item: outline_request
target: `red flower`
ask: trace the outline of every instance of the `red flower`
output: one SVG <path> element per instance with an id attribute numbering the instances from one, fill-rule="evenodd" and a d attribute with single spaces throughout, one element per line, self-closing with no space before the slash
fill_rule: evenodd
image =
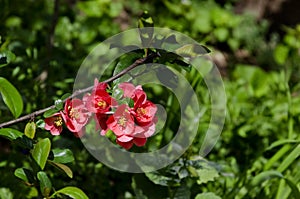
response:
<path id="1" fill-rule="evenodd" d="M 103 135 L 105 135 L 108 129 L 107 123 L 106 123 L 109 117 L 109 115 L 105 114 L 96 114 L 95 116 L 96 126 L 96 130 L 100 130 L 100 134 Z"/>
<path id="2" fill-rule="evenodd" d="M 62 128 L 63 122 L 62 117 L 60 113 L 58 113 L 54 114 L 54 115 L 50 117 L 45 119 L 44 122 L 45 120 L 45 129 L 51 131 L 49 132 L 53 135 L 60 135 L 61 131 L 62 133 Z"/>
<path id="3" fill-rule="evenodd" d="M 156 105 L 150 101 L 147 100 L 145 103 L 135 104 L 134 113 L 133 113 L 138 124 L 142 126 L 146 126 L 153 122 L 153 120 L 155 116 L 157 109 Z"/>
<path id="4" fill-rule="evenodd" d="M 65 112 L 61 112 L 62 118 L 63 118 L 68 129 L 75 134 L 75 136 L 79 137 L 82 136 L 83 132 L 83 128 L 86 124 L 87 123 L 90 116 L 90 114 L 85 107 L 83 101 L 79 99 L 71 99 L 73 100 L 68 99 L 65 104 L 64 111 Z"/>
<path id="5" fill-rule="evenodd" d="M 146 138 L 140 138 L 136 137 L 132 138 L 133 137 L 121 136 L 123 137 L 118 137 L 116 141 L 117 144 L 126 149 L 129 150 L 133 145 L 134 143 L 137 146 L 144 146 L 147 140 Z"/>
<path id="6" fill-rule="evenodd" d="M 94 88 L 91 94 L 88 94 L 84 96 L 83 100 L 88 110 L 89 111 L 93 113 L 104 113 L 109 111 L 111 106 L 112 102 L 114 102 L 113 98 L 111 98 L 111 97 L 106 91 L 107 84 L 105 83 L 99 83 L 98 80 L 95 80 L 95 83 Z"/>

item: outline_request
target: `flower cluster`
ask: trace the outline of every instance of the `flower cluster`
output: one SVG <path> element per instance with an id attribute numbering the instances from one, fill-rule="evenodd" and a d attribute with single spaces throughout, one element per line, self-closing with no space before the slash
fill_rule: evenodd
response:
<path id="1" fill-rule="evenodd" d="M 81 99 L 69 99 L 65 102 L 64 109 L 48 118 L 45 119 L 45 129 L 50 131 L 52 135 L 59 135 L 62 131 L 63 123 L 77 137 L 83 136 L 85 131 L 85 127 L 92 117 L 96 122 L 96 129 L 99 130 L 101 135 L 105 135 L 110 129 L 116 137 L 116 143 L 126 149 L 130 149 L 133 145 L 140 146 L 144 146 L 147 140 L 147 138 L 153 135 L 155 131 L 155 125 L 157 120 L 155 116 L 157 109 L 156 105 L 147 99 L 147 96 L 140 85 L 136 86 L 130 83 L 121 83 L 118 87 L 123 93 L 121 99 L 115 100 L 107 91 L 107 83 L 100 83 L 96 79 L 94 85 L 92 92 L 87 94 Z"/>

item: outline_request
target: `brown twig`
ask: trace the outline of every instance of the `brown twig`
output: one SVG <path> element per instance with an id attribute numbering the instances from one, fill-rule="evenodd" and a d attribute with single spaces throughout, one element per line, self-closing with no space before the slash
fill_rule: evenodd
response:
<path id="1" fill-rule="evenodd" d="M 156 54 L 151 54 L 146 57 L 138 59 L 132 64 L 125 69 L 123 70 L 119 73 L 115 75 L 104 81 L 102 82 L 106 83 L 109 83 L 121 77 L 127 73 L 131 70 L 140 65 L 145 63 L 151 59 L 152 59 L 158 55 Z M 48 107 L 34 112 L 16 119 L 6 122 L 0 124 L 0 128 L 21 122 L 22 121 L 31 119 L 39 115 L 40 115 L 49 110 L 55 108 L 55 105 L 53 105 Z M 93 89 L 93 86 L 91 86 L 84 89 L 78 90 L 76 91 L 70 96 L 66 99 L 64 101 L 75 97 L 79 95 L 87 92 Z"/>

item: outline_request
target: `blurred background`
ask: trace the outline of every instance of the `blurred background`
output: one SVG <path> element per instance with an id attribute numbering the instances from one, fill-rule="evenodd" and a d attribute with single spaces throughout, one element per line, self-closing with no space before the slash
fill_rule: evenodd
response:
<path id="1" fill-rule="evenodd" d="M 79 140 L 67 134 L 53 138 L 54 145 L 72 149 L 76 162 L 70 165 L 74 172 L 74 178 L 70 179 L 54 172 L 50 174 L 58 187 L 65 185 L 76 185 L 86 192 L 90 198 L 204 198 L 211 196 L 217 198 L 290 198 L 297 190 L 291 189 L 283 179 L 270 177 L 271 182 L 257 183 L 255 176 L 264 171 L 275 170 L 279 172 L 299 189 L 300 183 L 299 159 L 300 95 L 300 13 L 300 1 L 296 0 L 128 0 L 93 0 L 89 1 L 77 0 L 0 0 L 0 75 L 8 79 L 21 92 L 25 105 L 24 114 L 52 105 L 54 100 L 72 91 L 75 76 L 83 60 L 98 43 L 122 31 L 132 28 L 137 28 L 138 20 L 146 10 L 152 18 L 156 27 L 166 27 L 184 33 L 211 50 L 210 55 L 222 74 L 227 96 L 227 113 L 225 126 L 219 141 L 213 150 L 206 158 L 208 167 L 196 165 L 197 153 L 201 145 L 200 141 L 195 141 L 186 154 L 171 166 L 154 174 L 130 174 L 117 172 L 100 163 L 87 153 Z M 36 193 L 33 189 L 22 184 L 13 175 L 14 169 L 27 164 L 18 148 L 1 138 L 0 143 L 0 185 L 2 191 L 10 192 L 17 198 L 34 198 Z M 169 142 L 173 136 L 171 128 L 150 144 L 161 146 Z M 208 96 L 201 88 L 206 85 L 196 84 L 195 88 L 204 107 L 210 105 Z M 4 104 L 0 102 L 0 123 L 12 119 L 11 114 Z M 199 140 L 209 124 L 209 115 L 202 119 L 199 129 Z M 149 89 L 149 96 L 160 97 L 158 93 Z M 18 124 L 13 127 L 22 129 L 24 124 Z M 286 160 L 290 153 L 297 154 Z M 184 161 L 190 161 L 188 167 Z"/>

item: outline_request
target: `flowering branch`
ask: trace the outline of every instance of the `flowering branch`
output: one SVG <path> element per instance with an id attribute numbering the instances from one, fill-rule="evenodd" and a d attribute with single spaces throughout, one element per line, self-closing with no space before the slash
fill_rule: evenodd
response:
<path id="1" fill-rule="evenodd" d="M 158 56 L 157 54 L 151 54 L 143 58 L 138 59 L 132 64 L 128 67 L 119 73 L 113 76 L 108 79 L 103 81 L 103 83 L 109 83 L 121 77 L 136 67 L 147 62 L 148 61 Z M 16 119 L 5 122 L 0 124 L 0 128 L 21 122 L 22 121 L 32 119 L 39 115 L 40 115 L 51 109 L 55 108 L 55 105 L 53 105 L 48 107 L 34 112 Z M 65 99 L 64 102 L 79 95 L 87 92 L 92 90 L 94 86 L 91 86 L 84 89 L 79 90 L 75 91 L 72 95 Z"/>

